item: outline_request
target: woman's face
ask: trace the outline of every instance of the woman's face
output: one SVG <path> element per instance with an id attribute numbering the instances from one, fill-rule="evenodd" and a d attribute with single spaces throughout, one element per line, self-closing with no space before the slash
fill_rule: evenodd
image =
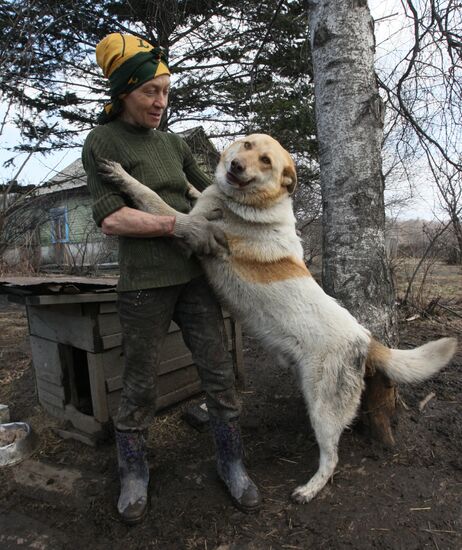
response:
<path id="1" fill-rule="evenodd" d="M 157 128 L 160 123 L 162 115 L 166 108 L 168 103 L 168 97 L 170 86 L 170 75 L 161 75 L 145 83 L 127 95 L 123 99 L 123 110 L 120 118 L 126 122 L 135 126 L 140 126 L 146 128 Z"/>

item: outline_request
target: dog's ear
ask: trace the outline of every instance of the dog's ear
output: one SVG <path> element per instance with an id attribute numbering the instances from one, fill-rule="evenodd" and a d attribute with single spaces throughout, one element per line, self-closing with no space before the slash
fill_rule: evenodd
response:
<path id="1" fill-rule="evenodd" d="M 289 195 L 292 195 L 296 187 L 297 183 L 297 177 L 295 167 L 293 163 L 291 163 L 285 167 L 282 174 L 282 180 L 281 184 L 287 188 Z"/>

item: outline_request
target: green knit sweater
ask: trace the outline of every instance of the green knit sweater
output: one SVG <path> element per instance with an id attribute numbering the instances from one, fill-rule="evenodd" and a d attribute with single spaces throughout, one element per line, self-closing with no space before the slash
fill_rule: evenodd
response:
<path id="1" fill-rule="evenodd" d="M 188 181 L 201 191 L 212 182 L 198 167 L 187 144 L 177 135 L 133 126 L 117 119 L 109 123 L 95 128 L 88 135 L 83 148 L 82 158 L 87 177 L 87 184 L 93 200 L 93 217 L 99 227 L 105 217 L 124 206 L 132 206 L 128 198 L 112 185 L 103 181 L 97 172 L 95 159 L 99 157 L 107 158 L 118 162 L 136 179 L 156 191 L 163 200 L 178 211 L 185 213 L 190 210 L 190 203 L 186 195 Z M 127 291 L 175 285 L 187 282 L 201 273 L 200 265 L 195 258 L 187 256 L 171 237 L 143 238 L 119 237 L 119 260 L 120 274 L 117 291 Z"/>

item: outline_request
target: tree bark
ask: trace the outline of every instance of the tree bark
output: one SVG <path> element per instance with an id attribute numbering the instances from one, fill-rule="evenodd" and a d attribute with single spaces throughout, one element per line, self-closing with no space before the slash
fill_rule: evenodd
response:
<path id="1" fill-rule="evenodd" d="M 383 135 L 383 105 L 379 95 L 374 68 L 374 43 L 373 23 L 366 0 L 309 0 L 310 37 L 314 76 L 317 130 L 320 155 L 321 181 L 323 205 L 323 285 L 326 292 L 339 300 L 377 338 L 390 346 L 396 342 L 396 329 L 393 286 L 385 249 L 384 179 L 382 174 L 381 147 Z M 362 418 L 369 427 L 371 435 L 389 445 L 394 444 L 390 421 L 395 409 L 396 389 L 381 373 L 366 373 L 366 388 L 363 400 Z"/>

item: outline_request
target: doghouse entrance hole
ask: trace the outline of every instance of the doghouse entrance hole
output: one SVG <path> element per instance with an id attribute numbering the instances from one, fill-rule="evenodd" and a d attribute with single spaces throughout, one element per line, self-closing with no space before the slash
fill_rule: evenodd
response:
<path id="1" fill-rule="evenodd" d="M 93 415 L 93 410 L 91 394 L 91 386 L 90 382 L 87 355 L 86 351 L 70 346 L 65 346 L 66 361 L 64 361 L 63 376 L 63 383 L 65 390 L 65 394 L 66 402 L 74 405 L 77 410 L 86 415 Z"/>

